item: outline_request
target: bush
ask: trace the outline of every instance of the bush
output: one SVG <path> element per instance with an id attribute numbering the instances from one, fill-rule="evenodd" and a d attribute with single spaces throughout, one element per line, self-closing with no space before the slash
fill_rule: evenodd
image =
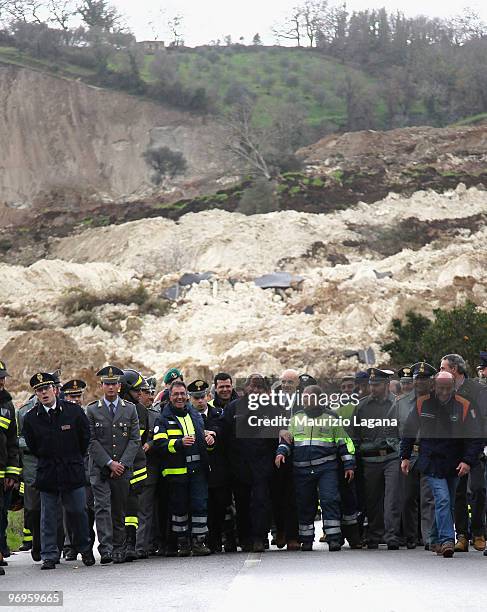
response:
<path id="1" fill-rule="evenodd" d="M 238 206 L 238 212 L 248 215 L 255 214 L 262 214 L 275 211 L 279 209 L 279 203 L 276 194 L 276 190 L 274 182 L 263 179 L 257 179 L 253 185 L 245 190 Z"/>
<path id="2" fill-rule="evenodd" d="M 402 323 L 399 319 L 392 320 L 392 330 L 395 336 L 393 340 L 383 345 L 382 349 L 390 354 L 393 365 L 402 366 L 424 360 L 438 368 L 441 359 L 445 354 L 456 353 L 464 357 L 469 367 L 471 375 L 475 375 L 475 370 L 479 357 L 479 352 L 487 347 L 487 313 L 480 310 L 474 303 L 467 301 L 465 305 L 448 310 L 438 309 L 433 311 L 434 317 L 432 321 L 420 314 L 410 311 L 406 315 L 406 322 Z"/>
<path id="3" fill-rule="evenodd" d="M 179 151 L 174 151 L 165 146 L 161 146 L 147 149 L 143 154 L 144 159 L 153 172 L 151 179 L 155 185 L 160 185 L 165 177 L 173 178 L 178 175 L 186 173 L 187 168 L 187 163 L 183 154 Z"/>

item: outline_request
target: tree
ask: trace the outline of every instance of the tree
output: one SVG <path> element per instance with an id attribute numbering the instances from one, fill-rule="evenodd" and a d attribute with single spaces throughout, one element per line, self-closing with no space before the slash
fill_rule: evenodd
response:
<path id="1" fill-rule="evenodd" d="M 406 324 L 395 318 L 392 323 L 392 331 L 396 337 L 391 342 L 383 344 L 382 349 L 388 352 L 394 365 L 405 365 L 424 360 L 437 367 L 441 359 L 445 354 L 456 353 L 464 357 L 470 369 L 470 373 L 474 374 L 480 351 L 485 349 L 487 345 L 487 313 L 480 310 L 473 302 L 468 301 L 462 306 L 456 307 L 450 310 L 438 309 L 433 311 L 434 319 L 430 320 L 423 316 L 410 311 L 406 315 Z"/>
<path id="2" fill-rule="evenodd" d="M 300 47 L 302 39 L 304 35 L 302 18 L 303 14 L 301 6 L 297 6 L 292 9 L 290 14 L 282 25 L 274 26 L 273 32 L 278 41 L 282 39 L 295 41 L 297 46 Z"/>
<path id="3" fill-rule="evenodd" d="M 76 0 L 48 0 L 49 17 L 49 21 L 58 26 L 66 33 L 69 31 L 69 25 L 71 20 L 77 13 L 77 5 Z"/>
<path id="4" fill-rule="evenodd" d="M 252 40 L 252 44 L 255 46 L 259 46 L 263 44 L 262 43 L 261 37 L 259 33 L 256 33 L 253 38 Z"/>
<path id="5" fill-rule="evenodd" d="M 143 157 L 147 164 L 153 171 L 151 181 L 159 187 L 165 178 L 173 178 L 186 172 L 187 168 L 187 162 L 182 152 L 172 150 L 166 146 L 155 147 L 149 148 L 143 153 Z"/>
<path id="6" fill-rule="evenodd" d="M 98 28 L 103 31 L 112 31 L 119 25 L 121 17 L 115 7 L 111 6 L 107 0 L 82 0 L 81 4 L 78 7 L 77 12 L 81 17 L 85 24 L 90 28 Z"/>
<path id="7" fill-rule="evenodd" d="M 172 38 L 170 45 L 172 47 L 177 47 L 184 46 L 183 32 L 183 17 L 181 14 L 177 14 L 167 20 L 167 26 L 171 34 Z"/>
<path id="8" fill-rule="evenodd" d="M 0 4 L 0 13 L 2 8 L 5 13 L 15 22 L 32 23 L 43 24 L 42 12 L 45 7 L 45 2 L 42 0 L 7 0 Z"/>

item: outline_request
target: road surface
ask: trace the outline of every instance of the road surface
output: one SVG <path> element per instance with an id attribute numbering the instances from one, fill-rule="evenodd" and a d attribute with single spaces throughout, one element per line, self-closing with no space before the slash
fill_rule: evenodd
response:
<path id="1" fill-rule="evenodd" d="M 62 590 L 64 595 L 64 607 L 23 607 L 18 610 L 63 610 L 67 612 L 178 611 L 197 612 L 243 610 L 250 612 L 285 610 L 312 612 L 363 612 L 484 611 L 487 605 L 487 557 L 476 551 L 457 555 L 452 559 L 444 559 L 422 549 L 393 551 L 387 549 L 355 551 L 345 548 L 339 553 L 329 553 L 325 545 L 316 543 L 312 553 L 290 552 L 273 548 L 261 555 L 240 553 L 213 555 L 206 558 L 152 558 L 121 565 L 100 566 L 86 567 L 80 562 L 63 562 L 53 571 L 40 571 L 40 564 L 35 564 L 28 553 L 17 553 L 9 558 L 5 577 L 0 577 L 2 590 Z"/>

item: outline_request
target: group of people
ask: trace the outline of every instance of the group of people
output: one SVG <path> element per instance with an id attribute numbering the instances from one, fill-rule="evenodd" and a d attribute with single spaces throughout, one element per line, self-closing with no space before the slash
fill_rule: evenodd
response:
<path id="1" fill-rule="evenodd" d="M 321 515 L 324 530 L 320 537 L 331 551 L 339 551 L 347 540 L 351 549 L 376 549 L 385 544 L 388 550 L 422 547 L 444 557 L 486 547 L 486 478 L 484 449 L 487 439 L 487 352 L 481 352 L 477 378 L 468 378 L 466 361 L 458 354 L 446 354 L 436 368 L 422 360 L 395 372 L 374 367 L 340 379 L 334 389 L 311 376 L 289 368 L 273 383 L 261 374 L 251 374 L 240 388 L 228 373 L 218 372 L 210 382 L 198 379 L 188 384 L 177 367 L 166 372 L 160 392 L 155 378 L 109 364 L 97 373 L 100 381 L 98 399 L 84 406 L 85 381 L 76 378 L 62 383 L 59 372 L 36 372 L 30 379 L 32 397 L 16 411 L 5 385 L 8 374 L 6 364 L 0 360 L 0 479 L 0 513 L 3 517 L 14 493 L 22 496 L 24 511 L 24 540 L 21 550 L 30 550 L 33 560 L 42 562 L 41 569 L 54 569 L 63 555 L 68 562 L 79 558 L 88 566 L 95 564 L 93 549 L 97 539 L 101 564 L 132 562 L 152 556 L 201 556 L 223 552 L 263 552 L 270 546 L 305 551 L 313 550 L 316 517 Z M 338 391 L 339 405 L 331 404 L 329 391 Z M 0 574 L 7 562 L 1 557 Z"/>

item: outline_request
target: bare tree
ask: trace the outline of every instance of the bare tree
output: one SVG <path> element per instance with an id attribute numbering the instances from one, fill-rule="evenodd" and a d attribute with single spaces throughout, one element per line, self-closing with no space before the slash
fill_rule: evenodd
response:
<path id="1" fill-rule="evenodd" d="M 282 39 L 296 41 L 297 47 L 301 46 L 301 42 L 304 35 L 303 18 L 303 9 L 299 6 L 295 6 L 286 20 L 282 25 L 274 26 L 272 30 L 275 36 L 279 41 Z"/>
<path id="2" fill-rule="evenodd" d="M 321 27 L 323 21 L 328 12 L 328 0 L 305 0 L 305 1 L 301 8 L 301 12 L 302 26 L 307 38 L 308 38 L 309 46 L 312 47 L 316 45 L 316 39 Z"/>
<path id="3" fill-rule="evenodd" d="M 67 34 L 69 30 L 69 24 L 71 20 L 77 13 L 78 9 L 76 0 L 48 0 L 49 20 L 50 22 L 58 26 Z"/>
<path id="4" fill-rule="evenodd" d="M 183 32 L 183 16 L 180 14 L 176 14 L 176 15 L 168 19 L 167 24 L 168 29 L 171 34 L 172 38 L 170 45 L 174 47 L 179 47 L 184 45 Z"/>
<path id="5" fill-rule="evenodd" d="M 41 0 L 5 0 L 0 7 L 0 11 L 3 7 L 3 11 L 14 21 L 18 21 L 26 23 L 36 23 L 41 24 L 45 21 L 42 18 L 42 11 L 45 7 L 45 2 Z"/>

